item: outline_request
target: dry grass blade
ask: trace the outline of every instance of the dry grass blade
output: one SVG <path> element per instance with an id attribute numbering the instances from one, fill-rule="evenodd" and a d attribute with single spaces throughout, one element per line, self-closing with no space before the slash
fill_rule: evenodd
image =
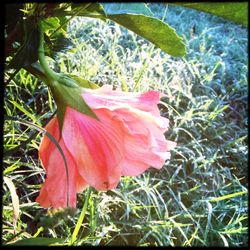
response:
<path id="1" fill-rule="evenodd" d="M 14 234 L 16 234 L 16 227 L 17 221 L 19 217 L 19 199 L 17 195 L 15 186 L 12 180 L 9 178 L 5 176 L 4 175 L 3 179 L 7 186 L 10 191 L 11 195 L 13 210 L 13 220 Z"/>

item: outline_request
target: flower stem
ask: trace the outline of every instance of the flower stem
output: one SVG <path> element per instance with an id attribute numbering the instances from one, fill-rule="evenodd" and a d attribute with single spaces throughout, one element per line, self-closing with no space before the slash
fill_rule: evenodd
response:
<path id="1" fill-rule="evenodd" d="M 71 239 L 69 245 L 73 245 L 73 244 L 76 240 L 78 234 L 81 226 L 83 222 L 87 208 L 89 201 L 90 195 L 92 191 L 91 187 L 89 187 L 87 191 L 87 192 L 85 200 L 81 213 L 79 217 L 75 228 L 71 237 Z"/>
<path id="2" fill-rule="evenodd" d="M 39 26 L 40 30 L 40 41 L 38 53 L 38 58 L 41 66 L 44 71 L 44 72 L 49 79 L 49 81 L 45 83 L 52 86 L 53 82 L 58 80 L 60 74 L 57 73 L 50 68 L 45 58 L 44 43 L 44 35 L 43 24 L 41 20 Z"/>

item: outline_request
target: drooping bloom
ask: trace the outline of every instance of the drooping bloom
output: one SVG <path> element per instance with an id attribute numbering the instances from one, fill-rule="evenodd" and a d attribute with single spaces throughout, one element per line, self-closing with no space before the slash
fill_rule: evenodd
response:
<path id="1" fill-rule="evenodd" d="M 164 165 L 165 160 L 170 158 L 170 150 L 174 148 L 176 143 L 165 139 L 164 132 L 169 128 L 169 123 L 168 119 L 161 116 L 157 105 L 160 99 L 160 93 L 156 91 L 149 91 L 145 93 L 130 93 L 119 91 L 113 91 L 111 86 L 105 85 L 97 89 L 84 89 L 81 94 L 82 97 L 95 114 L 98 119 L 89 116 L 79 112 L 71 107 L 66 108 L 61 134 L 59 136 L 59 127 L 57 117 L 53 118 L 46 127 L 46 130 L 58 140 L 61 147 L 67 160 L 69 176 L 68 185 L 66 185 L 66 173 L 63 159 L 53 142 L 46 136 L 43 137 L 39 150 L 39 157 L 46 171 L 46 178 L 39 195 L 36 201 L 40 203 L 42 207 L 66 207 L 67 193 L 68 195 L 69 206 L 76 207 L 76 193 L 81 192 L 88 186 L 91 186 L 98 190 L 107 190 L 116 188 L 119 182 L 121 176 L 136 176 L 146 171 L 150 166 L 159 169 Z"/>

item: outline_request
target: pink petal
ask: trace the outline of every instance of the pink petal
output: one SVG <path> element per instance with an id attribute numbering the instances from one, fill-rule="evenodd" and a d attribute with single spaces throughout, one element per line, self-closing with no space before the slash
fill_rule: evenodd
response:
<path id="1" fill-rule="evenodd" d="M 39 147 L 39 155 L 40 159 L 43 159 L 43 166 L 47 171 L 47 164 L 50 155 L 49 152 L 55 148 L 55 146 L 53 142 L 46 136 L 43 136 L 41 143 Z M 57 118 L 52 118 L 48 124 L 47 124 L 45 128 L 57 141 L 59 138 L 59 130 L 57 122 Z"/>
<path id="2" fill-rule="evenodd" d="M 123 108 L 113 111 L 102 108 L 93 110 L 99 118 L 103 124 L 110 126 L 115 123 L 118 125 L 114 127 L 119 134 L 123 134 L 124 144 L 124 159 L 122 167 L 122 175 L 127 176 L 135 176 L 141 174 L 151 166 L 160 169 L 164 164 L 165 160 L 170 158 L 169 150 L 173 149 L 175 143 L 165 139 L 163 132 L 167 128 L 159 126 L 159 122 L 149 113 L 140 111 L 133 109 L 134 113 L 129 109 Z"/>
<path id="3" fill-rule="evenodd" d="M 112 90 L 112 87 L 108 85 L 105 85 L 97 89 L 86 89 L 82 95 L 84 99 L 92 109 L 103 108 L 108 108 L 111 110 L 124 107 L 128 107 L 135 108 L 140 110 L 149 112 L 155 116 L 159 116 L 160 114 L 157 104 L 159 103 L 160 97 L 160 93 L 157 91 L 149 91 L 145 93 L 139 93 L 125 92 L 117 90 Z"/>
<path id="4" fill-rule="evenodd" d="M 116 187 L 120 179 L 121 171 L 121 164 L 123 157 L 123 135 L 117 133 L 112 126 L 105 125 L 95 119 L 81 113 L 71 108 L 67 108 L 62 132 L 63 138 L 68 148 L 76 161 L 80 175 L 92 186 L 99 190 L 108 190 Z M 115 126 L 115 123 L 111 125 Z"/>
<path id="5" fill-rule="evenodd" d="M 67 185 L 67 178 L 65 166 L 63 159 L 59 151 L 53 142 L 46 136 L 44 136 L 41 143 L 39 150 L 39 156 L 42 163 L 46 170 L 46 179 L 43 185 L 39 195 L 36 200 L 39 204 L 45 208 L 52 207 L 56 208 L 61 207 L 66 207 L 67 197 L 68 192 L 69 206 L 74 207 L 76 206 L 76 192 L 85 189 L 87 185 L 83 178 L 79 174 L 77 170 L 75 162 L 70 153 L 66 147 L 63 140 L 60 138 L 59 144 L 61 147 L 65 156 L 68 166 L 69 182 Z M 53 118 L 46 127 L 46 130 L 54 136 L 58 141 L 59 137 L 59 131 L 57 119 Z"/>

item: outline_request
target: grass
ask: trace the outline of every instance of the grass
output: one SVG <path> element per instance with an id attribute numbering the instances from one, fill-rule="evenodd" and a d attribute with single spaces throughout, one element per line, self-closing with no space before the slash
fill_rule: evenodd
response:
<path id="1" fill-rule="evenodd" d="M 34 128 L 9 120 L 4 121 L 4 140 L 3 175 L 11 179 L 15 187 L 19 202 L 19 216 L 16 221 L 15 235 L 14 236 L 12 199 L 7 185 L 3 182 L 2 243 L 7 244 L 23 239 L 25 244 L 69 244 L 74 237 L 74 245 L 124 245 L 149 246 L 248 246 L 248 178 L 247 171 L 248 149 L 248 128 L 247 41 L 247 29 L 211 15 L 178 7 L 156 4 L 151 3 L 151 10 L 161 19 L 166 11 L 165 21 L 175 28 L 178 34 L 182 36 L 188 48 L 188 54 L 183 58 L 172 58 L 133 33 L 111 22 L 105 23 L 99 20 L 75 18 L 70 22 L 69 34 L 75 45 L 75 50 L 59 54 L 56 60 L 51 62 L 55 69 L 67 73 L 76 74 L 99 84 L 111 84 L 126 91 L 156 89 L 166 94 L 159 106 L 163 116 L 170 118 L 170 128 L 166 135 L 169 139 L 177 142 L 178 146 L 172 152 L 172 157 L 160 171 L 152 169 L 137 177 L 123 177 L 117 189 L 106 192 L 91 191 L 85 216 L 82 211 L 87 192 L 78 194 L 77 207 L 76 211 L 66 210 L 42 209 L 35 201 L 44 178 L 44 172 L 38 159 L 37 150 L 42 137 Z M 44 126 L 56 110 L 56 106 L 46 86 L 22 69 L 10 82 L 5 90 L 4 106 L 6 115 Z M 77 222 L 82 212 L 84 218 L 79 227 Z M 10 75 L 6 71 L 6 79 Z"/>

